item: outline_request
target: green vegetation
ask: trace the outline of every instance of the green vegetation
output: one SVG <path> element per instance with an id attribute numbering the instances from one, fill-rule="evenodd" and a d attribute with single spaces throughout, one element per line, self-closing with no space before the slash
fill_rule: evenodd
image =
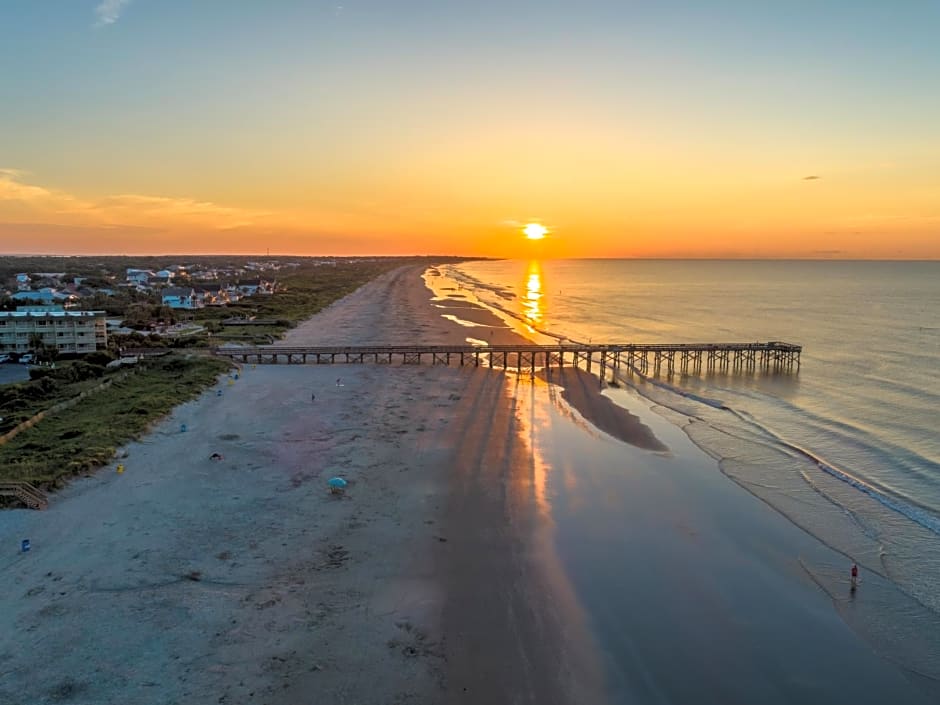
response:
<path id="1" fill-rule="evenodd" d="M 0 435 L 5 434 L 13 428 L 37 414 L 57 404 L 71 400 L 80 394 L 101 384 L 104 380 L 106 370 L 105 366 L 111 358 L 107 354 L 97 353 L 88 356 L 89 360 L 60 363 L 54 368 L 31 368 L 30 373 L 31 381 L 22 383 L 0 386 Z"/>
<path id="2" fill-rule="evenodd" d="M 25 480 L 46 488 L 58 486 L 70 476 L 87 472 L 111 461 L 118 447 L 140 436 L 157 419 L 171 411 L 176 405 L 194 397 L 217 380 L 218 375 L 230 368 L 228 362 L 214 358 L 174 354 L 140 363 L 132 369 L 106 374 L 103 378 L 115 378 L 111 386 L 79 401 L 75 406 L 49 416 L 0 447 L 0 479 Z M 77 363 L 65 369 L 75 370 L 63 379 L 47 376 L 26 383 L 0 388 L 3 398 L 0 409 L 15 400 L 29 400 L 28 406 L 33 413 L 66 399 L 73 398 L 83 391 L 102 382 L 102 378 L 80 379 L 91 371 L 78 366 L 95 367 L 87 363 Z"/>

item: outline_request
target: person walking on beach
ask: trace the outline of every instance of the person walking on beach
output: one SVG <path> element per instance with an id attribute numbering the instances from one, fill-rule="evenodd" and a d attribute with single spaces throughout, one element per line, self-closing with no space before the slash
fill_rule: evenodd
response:
<path id="1" fill-rule="evenodd" d="M 857 587 L 858 579 L 858 568 L 857 564 L 853 563 L 851 570 L 851 586 L 853 590 Z"/>

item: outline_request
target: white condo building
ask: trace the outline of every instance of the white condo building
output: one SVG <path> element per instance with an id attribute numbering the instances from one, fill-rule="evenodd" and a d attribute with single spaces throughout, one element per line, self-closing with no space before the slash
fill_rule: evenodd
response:
<path id="1" fill-rule="evenodd" d="M 16 311 L 0 311 L 0 352 L 10 352 L 25 353 L 31 349 L 31 338 L 34 333 L 39 334 L 45 346 L 63 353 L 88 353 L 107 346 L 106 315 L 104 311 L 47 310 L 42 307 L 21 307 Z"/>

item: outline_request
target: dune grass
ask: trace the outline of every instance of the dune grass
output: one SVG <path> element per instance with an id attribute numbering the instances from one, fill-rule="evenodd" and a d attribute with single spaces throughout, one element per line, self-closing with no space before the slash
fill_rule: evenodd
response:
<path id="1" fill-rule="evenodd" d="M 49 489 L 59 486 L 70 476 L 86 473 L 113 460 L 117 448 L 141 436 L 153 422 L 171 411 L 175 406 L 198 395 L 230 367 L 230 362 L 204 356 L 173 355 L 141 363 L 136 370 L 122 378 L 116 378 L 110 387 L 82 400 L 74 407 L 49 416 L 0 447 L 0 479 L 29 481 L 35 485 Z"/>

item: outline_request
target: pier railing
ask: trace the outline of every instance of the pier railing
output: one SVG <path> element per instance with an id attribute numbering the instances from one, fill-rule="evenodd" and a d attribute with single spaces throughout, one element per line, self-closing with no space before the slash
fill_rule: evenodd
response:
<path id="1" fill-rule="evenodd" d="M 799 370 L 802 345 L 778 341 L 745 343 L 615 344 L 501 345 L 474 346 L 468 345 L 392 345 L 293 347 L 276 345 L 262 346 L 222 346 L 215 349 L 215 354 L 245 363 L 270 364 L 412 364 L 469 365 L 534 372 L 540 368 L 563 367 L 567 365 L 586 367 L 589 372 L 598 364 L 602 376 L 608 367 L 616 373 L 622 368 L 632 369 L 642 374 L 666 372 L 698 373 L 703 370 L 738 371 L 764 370 L 781 372 Z"/>

